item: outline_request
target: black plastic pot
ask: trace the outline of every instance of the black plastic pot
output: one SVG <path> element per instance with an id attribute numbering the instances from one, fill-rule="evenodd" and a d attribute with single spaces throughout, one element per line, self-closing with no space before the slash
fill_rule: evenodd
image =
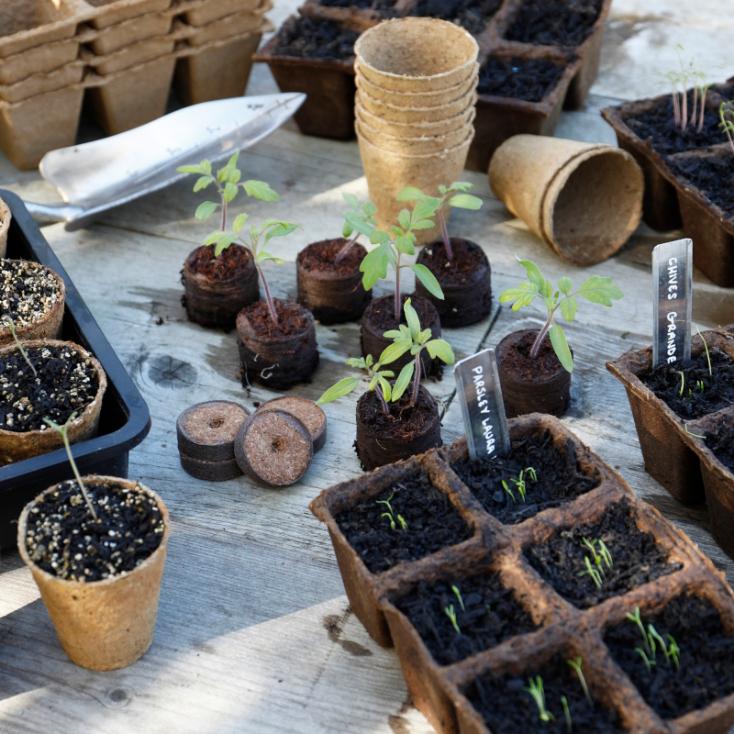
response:
<path id="1" fill-rule="evenodd" d="M 37 261 L 51 268 L 63 279 L 66 287 L 66 308 L 60 338 L 73 341 L 83 346 L 99 360 L 108 378 L 108 388 L 103 402 L 98 433 L 96 437 L 74 444 L 74 456 L 82 474 L 110 475 L 124 478 L 128 476 L 128 453 L 144 439 L 150 428 L 150 415 L 147 405 L 73 284 L 18 196 L 0 189 L 0 196 L 11 208 L 12 218 L 8 241 L 8 257 Z M 17 520 L 24 505 L 49 486 L 73 477 L 64 449 L 59 449 L 46 454 L 0 467 L 0 548 L 16 547 Z"/>

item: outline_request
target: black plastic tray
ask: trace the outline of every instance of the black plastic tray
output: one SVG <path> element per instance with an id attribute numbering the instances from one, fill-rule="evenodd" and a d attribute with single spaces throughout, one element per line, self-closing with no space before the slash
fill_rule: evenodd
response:
<path id="1" fill-rule="evenodd" d="M 71 280 L 18 196 L 0 189 L 0 196 L 10 208 L 12 217 L 8 240 L 7 257 L 37 261 L 51 268 L 64 279 L 66 287 L 66 310 L 60 338 L 78 343 L 95 355 L 107 374 L 108 385 L 101 412 L 99 431 L 96 437 L 73 445 L 73 453 L 82 474 L 94 473 L 127 477 L 129 451 L 146 437 L 151 425 L 149 410 L 143 398 L 83 301 Z M 24 505 L 44 489 L 72 476 L 63 448 L 43 455 L 0 467 L 0 549 L 16 546 L 17 520 Z"/>

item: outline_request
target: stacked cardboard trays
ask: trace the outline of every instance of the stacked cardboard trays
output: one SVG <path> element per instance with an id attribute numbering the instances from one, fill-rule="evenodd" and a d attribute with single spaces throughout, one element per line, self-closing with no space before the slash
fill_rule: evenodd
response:
<path id="1" fill-rule="evenodd" d="M 494 14 L 487 11 L 487 3 L 476 1 L 476 8 L 463 6 L 460 17 L 450 19 L 466 27 L 478 41 L 480 70 L 475 125 L 476 134 L 466 164 L 474 170 L 486 171 L 492 152 L 507 138 L 520 133 L 552 135 L 563 105 L 572 110 L 581 107 L 597 74 L 605 20 L 612 0 L 594 0 L 581 11 L 568 7 L 567 12 L 580 14 L 564 23 L 546 23 L 532 15 L 537 10 L 557 16 L 560 11 L 555 2 L 546 7 L 523 0 L 496 0 Z M 300 55 L 286 41 L 304 24 L 318 25 L 326 35 L 360 33 L 387 18 L 431 14 L 436 5 L 416 0 L 373 0 L 371 7 L 342 7 L 323 0 L 307 0 L 297 15 L 289 18 L 282 29 L 256 54 L 255 60 L 268 63 L 279 86 L 284 91 L 303 91 L 309 97 L 295 116 L 302 133 L 345 140 L 354 136 L 355 59 L 351 52 L 339 52 L 349 44 L 334 44 L 336 53 L 326 57 L 321 48 L 319 58 Z M 518 80 L 544 80 L 527 99 L 518 96 L 515 86 Z M 552 28 L 570 28 L 565 45 L 558 45 Z M 486 83 L 491 71 L 495 82 Z"/>
<path id="2" fill-rule="evenodd" d="M 271 0 L 4 0 L 0 5 L 0 147 L 18 168 L 34 168 L 47 151 L 75 143 L 84 98 L 86 94 L 99 123 L 108 134 L 118 133 L 164 115 L 172 83 L 186 105 L 245 93 L 253 56 L 263 32 L 271 29 L 264 14 L 273 6 Z"/>

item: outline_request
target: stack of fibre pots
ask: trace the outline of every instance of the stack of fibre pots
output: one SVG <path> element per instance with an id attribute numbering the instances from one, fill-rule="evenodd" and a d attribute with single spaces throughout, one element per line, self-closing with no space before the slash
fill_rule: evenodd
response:
<path id="1" fill-rule="evenodd" d="M 98 124 L 110 135 L 141 125 L 164 114 L 174 78 L 178 95 L 186 105 L 245 93 L 252 59 L 263 31 L 271 30 L 264 15 L 272 6 L 271 0 L 3 0 L 0 4 L 0 147 L 19 169 L 33 169 L 47 151 L 75 144 L 85 94 Z"/>
<path id="2" fill-rule="evenodd" d="M 395 222 L 403 203 L 396 200 L 398 193 L 407 185 L 417 186 L 425 191 L 435 191 L 440 184 L 459 179 L 473 138 L 478 70 L 478 46 L 474 38 L 459 26 L 445 21 L 427 18 L 406 18 L 386 21 L 365 32 L 355 44 L 356 61 L 355 66 L 357 90 L 355 109 L 357 139 L 371 198 L 377 208 L 377 220 L 384 227 Z M 425 237 L 430 240 L 434 233 L 428 232 Z"/>
<path id="3" fill-rule="evenodd" d="M 294 116 L 303 134 L 348 140 L 354 136 L 354 114 L 355 76 L 353 46 L 360 34 L 385 19 L 411 16 L 440 18 L 460 25 L 475 37 L 480 47 L 476 132 L 466 163 L 469 169 L 486 172 L 493 151 L 508 138 L 519 133 L 552 135 L 562 108 L 575 109 L 582 107 L 597 72 L 605 23 L 612 0 L 472 0 L 433 2 L 426 0 L 362 0 L 351 4 L 338 0 L 307 0 L 295 16 L 291 16 L 254 58 L 268 63 L 281 90 L 306 92 L 309 98 Z"/>

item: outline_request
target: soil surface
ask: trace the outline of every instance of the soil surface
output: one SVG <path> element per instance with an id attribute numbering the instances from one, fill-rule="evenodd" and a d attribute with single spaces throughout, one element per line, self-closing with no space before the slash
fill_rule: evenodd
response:
<path id="1" fill-rule="evenodd" d="M 389 414 L 385 413 L 375 391 L 366 392 L 358 401 L 358 420 L 374 434 L 378 436 L 384 436 L 386 441 L 405 441 L 414 440 L 416 436 L 424 432 L 428 425 L 438 422 L 438 408 L 436 402 L 427 390 L 421 389 L 418 395 L 418 400 L 415 406 L 410 405 L 410 388 L 397 403 L 388 403 Z"/>
<path id="2" fill-rule="evenodd" d="M 16 349 L 0 357 L 0 428 L 18 433 L 34 430 L 50 430 L 42 420 L 47 417 L 61 425 L 65 424 L 73 413 L 80 415 L 94 399 L 99 387 L 99 380 L 93 363 L 75 350 L 64 346 L 26 348 L 26 353 L 37 374 L 33 373 L 20 350 Z"/>
<path id="3" fill-rule="evenodd" d="M 504 36 L 508 40 L 540 45 L 563 46 L 577 46 L 587 38 L 600 14 L 603 0 L 525 0 L 514 15 Z"/>
<path id="4" fill-rule="evenodd" d="M 644 625 L 653 624 L 658 633 L 667 641 L 667 635 L 672 635 L 680 649 L 680 667 L 668 663 L 663 653 L 658 649 L 653 667 L 649 671 L 642 658 L 634 649 L 643 645 L 642 635 L 636 624 L 628 620 L 607 630 L 604 639 L 614 659 L 631 679 L 649 705 L 664 719 L 672 719 L 703 707 L 734 692 L 734 636 L 726 634 L 718 612 L 709 601 L 690 595 L 681 595 L 669 603 L 659 614 L 651 615 L 641 614 Z"/>
<path id="5" fill-rule="evenodd" d="M 514 344 L 514 348 L 507 350 L 504 355 L 502 369 L 513 374 L 516 379 L 533 382 L 550 379 L 560 371 L 564 369 L 554 351 L 550 340 L 547 336 L 542 343 L 537 357 L 533 358 L 529 355 L 538 332 L 532 331 L 524 335 Z"/>
<path id="6" fill-rule="evenodd" d="M 370 323 L 377 332 L 382 332 L 398 328 L 399 324 L 394 318 L 394 297 L 392 296 L 378 298 L 373 301 L 369 309 Z M 436 317 L 436 312 L 430 301 L 419 296 L 410 296 L 404 295 L 400 297 L 403 305 L 409 297 L 418 315 L 422 328 L 429 328 Z M 406 324 L 404 310 L 401 306 L 401 316 L 400 323 Z"/>
<path id="7" fill-rule="evenodd" d="M 695 187 L 710 201 L 721 209 L 729 220 L 734 220 L 734 188 L 731 184 L 731 172 L 734 166 L 734 155 L 728 150 L 716 156 L 692 157 L 675 159 L 670 162 L 674 171 Z"/>
<path id="8" fill-rule="evenodd" d="M 382 17 L 386 18 L 396 16 L 395 7 L 397 0 L 321 0 L 320 4 L 327 7 L 338 7 L 351 8 L 370 9 Z"/>
<path id="9" fill-rule="evenodd" d="M 301 306 L 295 302 L 283 301 L 279 299 L 274 299 L 275 306 L 279 321 L 277 326 L 272 320 L 265 301 L 261 300 L 244 308 L 249 322 L 257 338 L 296 336 L 303 333 L 311 323 L 307 316 L 308 312 Z"/>
<path id="10" fill-rule="evenodd" d="M 489 58 L 480 70 L 478 85 L 479 94 L 513 98 L 534 102 L 538 102 L 544 99 L 556 85 L 565 71 L 565 67 L 544 59 L 525 59 L 518 57 L 507 58 L 494 56 Z"/>
<path id="11" fill-rule="evenodd" d="M 451 238 L 453 256 L 451 260 L 447 259 L 446 251 L 443 241 L 432 243 L 422 250 L 420 262 L 428 267 L 434 274 L 443 286 L 460 287 L 474 281 L 474 274 L 479 270 L 485 269 L 487 265 L 487 259 L 480 247 L 474 246 L 466 240 L 459 238 Z"/>
<path id="12" fill-rule="evenodd" d="M 273 54 L 295 57 L 323 59 L 346 60 L 354 59 L 354 45 L 360 33 L 346 29 L 334 22 L 327 20 L 314 19 L 304 16 L 298 16 L 287 19 L 277 34 L 278 41 L 274 48 Z"/>
<path id="13" fill-rule="evenodd" d="M 62 297 L 57 277 L 53 272 L 40 264 L 24 260 L 0 259 L 0 333 L 8 327 L 3 322 L 9 318 L 17 329 L 37 322 L 50 312 Z"/>
<path id="14" fill-rule="evenodd" d="M 628 503 L 624 502 L 608 508 L 600 521 L 563 530 L 544 543 L 525 548 L 526 558 L 539 575 L 567 600 L 580 609 L 586 609 L 614 596 L 620 595 L 651 581 L 680 569 L 682 564 L 668 563 L 667 555 L 657 544 L 653 535 L 638 529 Z M 598 541 L 603 541 L 611 555 L 611 568 L 604 561 L 598 566 L 594 564 L 594 553 L 599 551 Z M 598 588 L 586 570 L 585 562 L 587 558 L 600 573 L 602 586 Z M 585 545 L 585 541 L 595 544 L 594 551 Z"/>
<path id="15" fill-rule="evenodd" d="M 591 703 L 587 700 L 578 678 L 566 661 L 574 656 L 569 654 L 568 659 L 557 656 L 541 667 L 532 669 L 521 675 L 498 677 L 488 673 L 474 680 L 465 690 L 467 697 L 484 719 L 493 734 L 568 734 L 568 728 L 561 701 L 562 697 L 566 697 L 572 722 L 572 732 L 606 734 L 623 731 L 617 713 L 604 708 L 601 703 L 594 701 L 594 691 Z M 545 707 L 554 719 L 546 723 L 540 720 L 538 708 L 528 690 L 530 679 L 541 676 L 545 697 Z"/>
<path id="16" fill-rule="evenodd" d="M 215 257 L 215 248 L 211 246 L 202 246 L 193 251 L 187 261 L 193 272 L 210 278 L 215 281 L 227 281 L 242 275 L 250 270 L 253 266 L 253 259 L 251 253 L 241 245 L 233 244 L 222 252 L 219 256 Z"/>
<path id="17" fill-rule="evenodd" d="M 705 438 L 705 442 L 709 449 L 715 454 L 716 458 L 724 464 L 730 471 L 734 472 L 734 441 L 732 435 L 734 431 L 734 418 L 727 416 L 722 424 L 718 426 L 716 432 L 708 432 Z"/>
<path id="18" fill-rule="evenodd" d="M 508 524 L 516 524 L 546 509 L 568 502 L 598 486 L 600 480 L 598 476 L 588 476 L 581 471 L 573 444 L 569 441 L 557 449 L 549 432 L 543 431 L 514 439 L 511 452 L 505 457 L 473 461 L 467 458 L 452 464 L 452 468 L 482 504 L 485 510 L 502 522 Z M 521 470 L 525 470 L 526 498 L 523 503 L 514 480 L 518 480 Z M 534 468 L 537 478 L 537 482 L 527 473 L 527 468 Z M 506 482 L 514 496 L 514 500 L 503 487 L 502 480 Z"/>
<path id="19" fill-rule="evenodd" d="M 396 483 L 375 497 L 365 500 L 337 516 L 336 521 L 349 542 L 371 572 L 380 573 L 404 561 L 415 561 L 446 547 L 461 543 L 473 535 L 470 528 L 446 496 L 433 486 L 426 476 L 418 474 Z M 396 528 L 391 528 L 390 519 L 384 515 L 389 509 L 379 501 L 389 501 Z M 398 516 L 404 519 L 404 529 Z"/>
<path id="20" fill-rule="evenodd" d="M 660 366 L 639 375 L 641 381 L 672 409 L 679 416 L 686 419 L 694 419 L 721 409 L 734 403 L 734 364 L 726 354 L 716 349 L 710 349 L 712 372 L 710 376 L 705 353 L 695 356 L 688 363 Z M 681 365 L 685 380 L 681 376 Z"/>
<path id="21" fill-rule="evenodd" d="M 487 650 L 514 636 L 523 634 L 537 628 L 530 616 L 516 599 L 513 591 L 503 586 L 498 573 L 487 572 L 483 574 L 432 583 L 422 581 L 408 594 L 394 601 L 396 607 L 405 614 L 414 626 L 436 661 L 441 665 L 452 664 L 482 651 Z M 459 631 L 453 626 L 449 615 L 453 610 Z"/>
<path id="22" fill-rule="evenodd" d="M 725 142 L 726 138 L 719 126 L 719 117 L 716 109 L 707 109 L 704 116 L 704 125 L 700 133 L 697 129 L 697 124 L 689 124 L 684 131 L 674 124 L 672 97 L 668 96 L 646 111 L 633 117 L 625 117 L 624 120 L 630 129 L 642 139 L 647 141 L 659 153 L 664 155 L 681 152 Z M 692 91 L 688 98 L 689 109 L 692 109 Z"/>
<path id="23" fill-rule="evenodd" d="M 337 276 L 348 277 L 359 273 L 359 267 L 366 254 L 364 247 L 356 243 L 352 245 L 345 256 L 337 262 L 336 257 L 347 243 L 342 237 L 308 245 L 298 256 L 298 265 L 305 270 L 311 272 L 327 272 Z"/>
<path id="24" fill-rule="evenodd" d="M 44 570 L 63 579 L 81 581 L 96 581 L 131 571 L 152 554 L 160 545 L 164 530 L 163 519 L 155 499 L 147 493 L 118 485 L 87 483 L 85 488 L 97 515 L 97 521 L 92 515 L 76 482 L 68 481 L 35 505 L 29 513 L 26 538 L 26 548 L 31 559 Z"/>
<path id="25" fill-rule="evenodd" d="M 426 16 L 451 21 L 463 27 L 473 35 L 480 35 L 485 29 L 488 22 L 501 6 L 501 0 L 418 0 L 410 10 L 410 16 Z"/>

